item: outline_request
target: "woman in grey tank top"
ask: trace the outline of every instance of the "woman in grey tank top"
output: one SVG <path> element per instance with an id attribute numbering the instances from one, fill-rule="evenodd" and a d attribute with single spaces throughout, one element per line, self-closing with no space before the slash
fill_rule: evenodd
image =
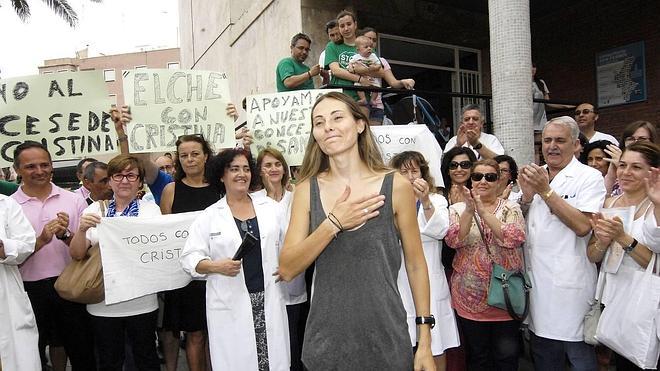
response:
<path id="1" fill-rule="evenodd" d="M 331 92 L 318 98 L 312 110 L 312 128 L 292 206 L 292 214 L 285 242 L 280 257 L 279 273 L 283 279 L 290 280 L 311 265 L 315 264 L 311 304 L 303 345 L 303 363 L 310 370 L 413 370 L 435 370 L 430 347 L 429 281 L 417 223 L 414 196 L 410 183 L 397 173 L 393 173 L 384 164 L 368 125 L 368 119 L 352 99 L 341 93 Z M 402 247 L 419 322 L 419 343 L 414 359 L 406 324 L 406 315 L 397 287 L 398 271 L 401 265 Z"/>

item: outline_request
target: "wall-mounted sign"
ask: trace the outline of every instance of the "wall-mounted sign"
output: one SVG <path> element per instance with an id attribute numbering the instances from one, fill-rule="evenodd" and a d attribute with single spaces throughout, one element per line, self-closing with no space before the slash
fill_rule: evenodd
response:
<path id="1" fill-rule="evenodd" d="M 596 61 L 597 92 L 598 100 L 598 106 L 603 107 L 638 102 L 646 100 L 645 58 L 644 43 L 645 42 L 641 41 L 601 52 L 597 54 Z"/>

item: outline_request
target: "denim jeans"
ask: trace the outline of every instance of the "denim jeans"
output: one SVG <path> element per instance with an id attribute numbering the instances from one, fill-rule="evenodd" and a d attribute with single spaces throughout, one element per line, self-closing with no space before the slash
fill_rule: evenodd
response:
<path id="1" fill-rule="evenodd" d="M 531 331 L 531 346 L 533 357 L 535 371 L 564 371 L 566 368 L 566 360 L 570 361 L 571 370 L 580 371 L 598 371 L 596 355 L 594 347 L 589 345 L 584 342 L 572 342 L 549 339 L 537 336 Z"/>

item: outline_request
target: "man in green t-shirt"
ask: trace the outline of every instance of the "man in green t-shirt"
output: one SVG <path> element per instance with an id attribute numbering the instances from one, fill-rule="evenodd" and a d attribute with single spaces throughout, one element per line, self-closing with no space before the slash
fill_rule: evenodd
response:
<path id="1" fill-rule="evenodd" d="M 314 89 L 313 76 L 317 76 L 320 72 L 320 67 L 318 64 L 311 67 L 311 68 L 303 63 L 308 57 L 311 45 L 311 39 L 305 34 L 299 33 L 292 38 L 291 45 L 291 57 L 284 58 L 278 63 L 276 71 L 276 79 L 277 91 L 280 92 L 307 89 Z"/>
<path id="2" fill-rule="evenodd" d="M 382 70 L 371 73 L 366 73 L 364 77 L 355 73 L 349 72 L 348 67 L 350 58 L 357 53 L 355 43 L 357 27 L 357 22 L 353 13 L 346 11 L 342 11 L 337 17 L 337 22 L 341 34 L 343 38 L 343 42 L 338 44 L 331 41 L 327 45 L 325 51 L 325 66 L 329 66 L 332 74 L 331 84 L 343 86 L 353 86 L 355 82 L 359 82 L 363 85 L 370 85 L 369 80 L 371 79 L 366 75 L 371 75 L 381 77 Z M 359 99 L 356 91 L 350 90 L 345 90 L 344 93 L 352 97 L 357 101 Z M 363 110 L 368 117 L 370 114 L 368 107 L 364 107 Z"/>

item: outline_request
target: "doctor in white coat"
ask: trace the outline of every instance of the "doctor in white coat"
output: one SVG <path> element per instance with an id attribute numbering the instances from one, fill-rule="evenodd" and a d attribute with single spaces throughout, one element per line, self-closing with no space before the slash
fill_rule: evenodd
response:
<path id="1" fill-rule="evenodd" d="M 24 289 L 18 266 L 33 253 L 36 239 L 34 230 L 22 211 L 21 207 L 13 199 L 0 194 L 0 365 L 3 370 L 22 371 L 34 371 L 41 370 L 41 363 L 38 348 L 38 332 L 35 319 L 29 299 Z"/>
<path id="2" fill-rule="evenodd" d="M 284 236 L 285 218 L 283 209 L 272 199 L 265 197 L 251 198 L 248 192 L 256 169 L 249 153 L 241 149 L 231 149 L 221 152 L 211 163 L 212 174 L 209 181 L 213 184 L 219 181 L 218 188 L 225 196 L 219 201 L 205 210 L 190 227 L 189 236 L 180 258 L 183 268 L 194 277 L 205 277 L 207 281 L 206 304 L 211 362 L 214 370 L 222 371 L 243 370 L 259 370 L 284 371 L 289 369 L 290 363 L 288 326 L 286 308 L 287 292 L 283 282 L 277 282 L 278 252 Z M 241 234 L 251 233 L 258 238 L 260 245 L 249 251 L 241 261 L 233 261 L 232 258 L 241 244 Z"/>
<path id="3" fill-rule="evenodd" d="M 430 174 L 429 164 L 421 153 L 413 151 L 405 151 L 394 156 L 390 162 L 390 166 L 397 170 L 411 182 L 417 201 L 417 218 L 421 235 L 421 239 L 429 275 L 431 299 L 430 305 L 437 324 L 431 331 L 432 340 L 431 348 L 437 370 L 446 370 L 446 358 L 444 354 L 446 349 L 459 346 L 460 342 L 456 321 L 451 305 L 450 292 L 441 258 L 442 240 L 447 232 L 449 225 L 448 202 L 442 195 L 435 193 L 434 180 Z M 405 265 L 402 263 L 397 282 L 407 316 L 408 327 L 413 347 L 417 342 L 417 337 L 415 319 L 416 314 Z"/>
<path id="4" fill-rule="evenodd" d="M 534 164 L 523 167 L 518 178 L 522 192 L 521 205 L 524 213 L 528 209 L 527 219 L 528 237 L 526 247 L 527 267 L 532 283 L 529 324 L 532 335 L 531 341 L 536 370 L 540 371 L 565 369 L 567 358 L 573 370 L 597 370 L 596 356 L 593 348 L 583 341 L 583 320 L 590 307 L 589 302 L 594 297 L 596 281 L 596 266 L 587 258 L 587 244 L 591 230 L 590 215 L 599 211 L 603 203 L 606 191 L 600 172 L 577 161 L 573 155 L 578 143 L 578 126 L 571 117 L 563 116 L 547 122 L 542 133 L 542 151 L 548 166 L 542 168 Z"/>

